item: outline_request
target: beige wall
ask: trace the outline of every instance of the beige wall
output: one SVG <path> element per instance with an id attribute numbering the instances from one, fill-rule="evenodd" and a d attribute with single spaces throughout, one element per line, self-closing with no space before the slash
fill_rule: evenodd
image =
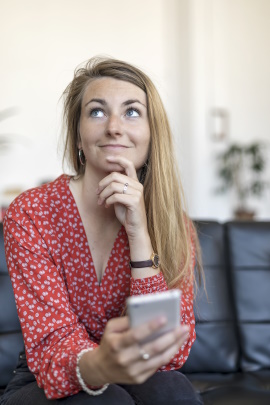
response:
<path id="1" fill-rule="evenodd" d="M 269 73 L 270 55 L 268 51 L 270 4 L 269 0 L 137 0 L 131 4 L 123 0 L 46 0 L 14 0 L 0 1 L 1 9 L 0 18 L 1 90 L 0 111 L 13 107 L 17 108 L 17 115 L 0 122 L 0 133 L 15 134 L 14 143 L 4 154 L 0 152 L 0 192 L 9 185 L 17 185 L 26 188 L 34 186 L 44 179 L 53 178 L 62 172 L 60 152 L 57 155 L 57 145 L 60 132 L 61 93 L 72 77 L 74 68 L 81 62 L 96 54 L 105 54 L 135 63 L 150 75 L 160 91 L 165 104 L 176 139 L 176 151 L 180 164 L 191 213 L 193 217 L 225 219 L 230 218 L 232 201 L 225 197 L 214 197 L 213 190 L 216 180 L 214 172 L 214 155 L 225 145 L 213 143 L 209 131 L 209 112 L 214 107 L 227 108 L 230 118 L 230 139 L 251 140 L 257 137 L 269 141 L 270 133 L 269 97 L 270 91 Z M 259 206 L 261 218 L 270 218 L 270 205 L 267 199 Z"/>
<path id="2" fill-rule="evenodd" d="M 244 143 L 259 140 L 265 141 L 268 145 L 268 179 L 270 179 L 270 157 L 269 153 L 270 133 L 270 56 L 269 49 L 270 27 L 270 2 L 266 0 L 190 0 L 188 4 L 189 30 L 189 43 L 190 55 L 189 59 L 190 73 L 189 79 L 190 85 L 187 101 L 189 103 L 188 130 L 186 134 L 190 139 L 190 149 L 192 157 L 189 170 L 191 174 L 191 187 L 189 192 L 190 208 L 193 217 L 204 218 L 217 218 L 221 220 L 230 219 L 235 203 L 233 195 L 219 197 L 213 193 L 217 185 L 215 158 L 218 153 L 223 150 L 230 141 Z M 210 113 L 213 108 L 221 108 L 227 111 L 229 119 L 229 125 L 227 137 L 223 142 L 214 142 L 211 138 L 210 134 L 213 123 Z M 270 192 L 259 202 L 255 200 L 251 201 L 251 207 L 258 209 L 259 218 L 270 219 Z"/>
<path id="3" fill-rule="evenodd" d="M 61 160 L 56 154 L 57 138 L 59 134 L 61 105 L 59 101 L 62 92 L 71 79 L 76 66 L 93 55 L 104 54 L 123 59 L 138 65 L 148 72 L 164 93 L 170 91 L 165 79 L 166 71 L 166 48 L 167 38 L 165 34 L 164 7 L 165 2 L 161 0 L 138 0 L 134 3 L 128 3 L 124 0 L 101 0 L 97 1 L 87 0 L 49 0 L 45 2 L 40 0 L 10 0 L 2 3 L 0 16 L 1 60 L 1 90 L 0 111 L 14 106 L 19 110 L 15 116 L 1 122 L 0 133 L 13 133 L 21 136 L 22 143 L 9 150 L 6 156 L 1 155 L 1 168 L 8 166 L 9 170 L 5 170 L 5 178 L 1 177 L 0 188 L 14 182 L 26 187 L 34 185 L 44 177 L 52 177 L 61 172 Z"/>

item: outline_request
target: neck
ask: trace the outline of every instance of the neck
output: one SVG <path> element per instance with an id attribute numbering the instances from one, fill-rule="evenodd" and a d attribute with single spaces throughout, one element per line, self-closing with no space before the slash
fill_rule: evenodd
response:
<path id="1" fill-rule="evenodd" d="M 96 192 L 99 182 L 108 174 L 100 173 L 101 174 L 93 173 L 90 174 L 86 171 L 83 175 L 78 178 L 73 179 L 71 183 L 71 190 L 76 197 L 77 201 L 77 205 L 80 205 L 84 213 L 88 213 L 95 216 L 98 220 L 98 218 L 103 222 L 113 221 L 116 220 L 115 212 L 113 206 L 108 208 L 103 205 L 101 206 L 97 204 L 98 196 Z"/>

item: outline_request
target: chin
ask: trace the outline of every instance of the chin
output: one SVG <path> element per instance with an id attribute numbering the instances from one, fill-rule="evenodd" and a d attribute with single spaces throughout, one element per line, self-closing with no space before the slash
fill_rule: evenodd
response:
<path id="1" fill-rule="evenodd" d="M 118 164 L 114 163 L 110 163 L 112 164 L 107 164 L 106 167 L 105 171 L 110 173 L 113 172 L 122 172 L 123 174 L 124 170 L 123 167 Z"/>

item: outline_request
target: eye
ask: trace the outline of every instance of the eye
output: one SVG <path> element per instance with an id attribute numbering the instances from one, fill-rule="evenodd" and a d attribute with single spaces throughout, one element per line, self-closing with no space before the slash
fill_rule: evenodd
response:
<path id="1" fill-rule="evenodd" d="M 136 109 L 134 108 L 130 108 L 126 111 L 126 115 L 129 117 L 138 117 L 140 116 L 140 112 Z"/>
<path id="2" fill-rule="evenodd" d="M 100 118 L 104 116 L 104 113 L 102 109 L 98 108 L 95 108 L 90 111 L 90 116 L 96 118 Z"/>

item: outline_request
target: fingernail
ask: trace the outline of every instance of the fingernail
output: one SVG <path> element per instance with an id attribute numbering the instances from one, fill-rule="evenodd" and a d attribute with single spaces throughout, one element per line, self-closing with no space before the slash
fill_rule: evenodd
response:
<path id="1" fill-rule="evenodd" d="M 158 321 L 159 325 L 165 325 L 167 322 L 167 318 L 165 316 L 161 316 Z"/>

